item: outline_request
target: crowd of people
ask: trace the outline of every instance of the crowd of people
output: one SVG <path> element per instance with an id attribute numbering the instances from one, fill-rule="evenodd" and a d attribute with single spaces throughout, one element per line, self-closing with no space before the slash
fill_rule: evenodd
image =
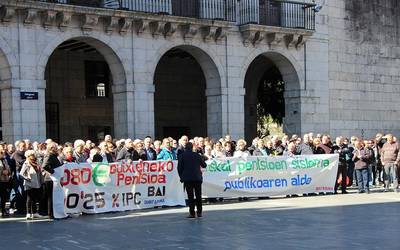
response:
<path id="1" fill-rule="evenodd" d="M 12 214 L 26 215 L 27 219 L 47 217 L 52 218 L 52 181 L 50 176 L 54 173 L 54 169 L 66 163 L 84 163 L 103 162 L 107 163 L 121 161 L 177 160 L 187 149 L 186 145 L 190 142 L 193 147 L 192 151 L 201 155 L 204 160 L 225 157 L 270 156 L 288 156 L 316 154 L 339 154 L 339 161 L 337 177 L 334 193 L 340 188 L 342 194 L 347 193 L 347 187 L 355 185 L 360 193 L 369 193 L 371 186 L 383 185 L 385 191 L 389 191 L 391 187 L 397 193 L 400 174 L 399 160 L 400 162 L 399 145 L 395 137 L 390 134 L 377 134 L 375 139 L 365 140 L 354 136 L 349 139 L 344 137 L 336 137 L 334 141 L 327 135 L 308 133 L 301 137 L 297 135 L 279 137 L 275 136 L 253 139 L 249 146 L 243 138 L 235 141 L 228 135 L 216 141 L 209 138 L 197 137 L 190 139 L 186 136 L 182 136 L 178 141 L 172 138 L 165 138 L 161 141 L 147 137 L 142 140 L 123 139 L 117 140 L 108 135 L 97 145 L 89 141 L 77 140 L 73 143 L 69 142 L 58 144 L 50 139 L 43 142 L 32 142 L 28 140 L 20 140 L 12 144 L 0 142 L 0 189 L 1 211 L 2 217 L 6 217 Z M 6 209 L 6 201 L 10 201 L 9 209 Z"/>

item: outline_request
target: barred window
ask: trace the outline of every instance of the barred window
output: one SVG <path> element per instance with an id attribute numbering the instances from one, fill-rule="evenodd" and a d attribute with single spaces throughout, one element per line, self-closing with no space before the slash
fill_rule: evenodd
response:
<path id="1" fill-rule="evenodd" d="M 105 98 L 109 96 L 109 85 L 110 73 L 109 68 L 106 62 L 102 61 L 85 61 L 85 71 L 86 93 L 86 97 L 96 97 Z"/>

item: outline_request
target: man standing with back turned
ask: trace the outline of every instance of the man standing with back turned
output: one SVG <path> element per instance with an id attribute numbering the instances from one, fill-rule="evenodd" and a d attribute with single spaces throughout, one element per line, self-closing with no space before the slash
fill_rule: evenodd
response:
<path id="1" fill-rule="evenodd" d="M 181 180 L 184 184 L 185 189 L 188 196 L 189 214 L 188 218 L 195 218 L 195 204 L 197 207 L 197 217 L 202 217 L 202 197 L 201 187 L 203 179 L 202 177 L 202 173 L 200 168 L 206 168 L 206 164 L 202 157 L 197 153 L 193 152 L 193 144 L 189 142 L 185 145 L 185 151 L 179 155 L 178 160 L 178 172 Z M 196 199 L 193 198 L 195 193 Z"/>

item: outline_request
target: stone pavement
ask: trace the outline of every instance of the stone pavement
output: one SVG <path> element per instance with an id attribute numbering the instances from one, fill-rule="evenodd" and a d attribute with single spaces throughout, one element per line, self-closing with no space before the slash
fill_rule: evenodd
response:
<path id="1" fill-rule="evenodd" d="M 253 200 L 245 202 L 229 201 L 205 206 L 203 219 L 186 219 L 187 208 L 156 209 L 131 212 L 81 216 L 59 221 L 32 221 L 28 222 L 21 218 L 0 219 L 0 249 L 150 249 L 325 249 L 399 249 L 400 215 L 400 193 L 386 193 L 377 192 L 369 195 L 361 194 L 334 195 L 292 198 L 277 198 L 262 200 Z"/>

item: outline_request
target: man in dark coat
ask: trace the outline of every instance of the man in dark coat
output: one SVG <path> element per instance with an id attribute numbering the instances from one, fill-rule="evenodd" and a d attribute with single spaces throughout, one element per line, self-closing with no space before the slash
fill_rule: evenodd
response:
<path id="1" fill-rule="evenodd" d="M 185 147 L 186 150 L 178 157 L 178 172 L 181 180 L 184 184 L 188 197 L 189 212 L 190 214 L 187 218 L 195 218 L 195 204 L 197 208 L 197 217 L 202 217 L 202 197 L 201 187 L 203 179 L 202 176 L 201 167 L 204 168 L 207 166 L 203 158 L 197 153 L 193 152 L 193 143 L 188 142 Z M 194 194 L 197 197 L 194 200 Z"/>
<path id="2" fill-rule="evenodd" d="M 347 183 L 347 170 L 348 166 L 352 160 L 353 157 L 352 152 L 344 143 L 344 138 L 340 136 L 336 138 L 336 143 L 333 147 L 333 153 L 338 154 L 339 154 L 339 159 L 337 176 L 335 184 L 335 188 L 334 192 L 336 195 L 339 185 L 338 181 L 340 176 L 342 177 L 341 188 L 342 194 L 346 194 L 347 193 L 346 189 Z"/>
<path id="3" fill-rule="evenodd" d="M 124 146 L 119 152 L 116 160 L 119 161 L 125 160 L 129 162 L 135 161 L 139 160 L 139 155 L 137 151 L 135 150 L 133 141 L 131 139 L 127 139 L 126 141 L 125 139 L 125 144 Z"/>
<path id="4" fill-rule="evenodd" d="M 152 147 L 153 141 L 152 143 L 152 138 L 148 136 L 144 140 L 144 150 L 146 155 L 146 159 L 149 161 L 153 161 L 157 159 L 157 154 L 155 150 Z"/>

